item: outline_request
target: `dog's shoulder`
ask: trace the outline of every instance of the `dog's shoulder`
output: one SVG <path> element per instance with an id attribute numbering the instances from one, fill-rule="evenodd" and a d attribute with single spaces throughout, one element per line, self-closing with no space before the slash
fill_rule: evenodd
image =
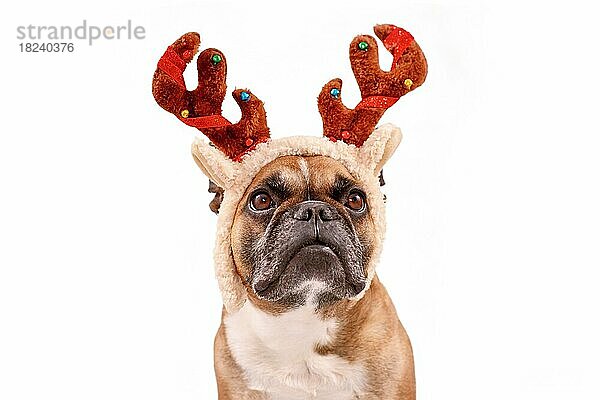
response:
<path id="1" fill-rule="evenodd" d="M 355 394 L 363 391 L 366 377 L 364 368 L 359 362 L 352 362 L 333 354 L 322 355 L 315 351 L 317 347 L 326 346 L 333 341 L 338 323 L 334 318 L 326 319 L 314 312 L 313 307 L 306 306 L 278 315 L 272 315 L 262 311 L 248 301 L 241 309 L 233 314 L 224 316 L 225 335 L 228 347 L 235 361 L 244 373 L 249 389 L 267 392 L 274 398 L 305 398 L 307 394 L 315 398 L 344 400 L 354 398 Z"/>

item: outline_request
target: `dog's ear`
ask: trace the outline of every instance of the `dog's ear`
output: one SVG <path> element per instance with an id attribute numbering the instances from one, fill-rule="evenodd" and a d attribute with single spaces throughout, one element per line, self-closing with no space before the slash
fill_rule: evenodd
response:
<path id="1" fill-rule="evenodd" d="M 196 163 L 207 177 L 222 189 L 226 189 L 231 187 L 238 172 L 239 164 L 228 157 L 216 148 L 200 139 L 197 139 L 192 146 L 192 154 Z"/>
<path id="2" fill-rule="evenodd" d="M 224 189 L 220 187 L 211 180 L 209 180 L 209 184 L 208 193 L 214 193 L 215 195 L 211 202 L 209 203 L 209 207 L 214 214 L 218 214 L 223 199 L 224 193 Z"/>
<path id="3" fill-rule="evenodd" d="M 358 162 L 362 164 L 364 168 L 373 172 L 374 176 L 379 176 L 385 163 L 389 160 L 402 140 L 401 129 L 391 124 L 386 124 L 375 129 L 369 137 L 358 150 Z"/>

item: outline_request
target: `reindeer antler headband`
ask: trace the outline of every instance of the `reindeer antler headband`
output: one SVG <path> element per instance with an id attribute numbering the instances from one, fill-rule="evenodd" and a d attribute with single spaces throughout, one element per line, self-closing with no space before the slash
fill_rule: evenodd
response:
<path id="1" fill-rule="evenodd" d="M 207 49 L 201 52 L 197 59 L 198 85 L 192 92 L 186 89 L 182 73 L 197 52 L 200 44 L 200 36 L 196 33 L 187 33 L 169 46 L 159 61 L 153 80 L 153 94 L 158 104 L 188 125 L 197 128 L 208 137 L 215 146 L 232 160 L 238 161 L 258 144 L 270 139 L 263 102 L 246 89 L 238 89 L 233 92 L 233 96 L 241 109 L 242 115 L 239 121 L 233 124 L 223 117 L 221 107 L 226 91 L 227 62 L 222 52 L 216 49 Z M 339 140 L 359 146 L 368 138 L 386 109 L 392 106 L 399 98 L 423 83 L 427 72 L 426 60 L 419 46 L 408 31 L 392 25 L 376 25 L 373 30 L 382 41 L 386 49 L 393 54 L 392 69 L 388 72 L 380 70 L 377 41 L 370 35 L 360 35 L 354 38 L 349 49 L 351 66 L 360 89 L 362 100 L 354 109 L 348 109 L 342 102 L 341 93 L 342 83 L 341 79 L 333 79 L 324 86 L 318 98 L 318 106 L 323 122 L 324 135 L 333 141 Z"/>
<path id="2" fill-rule="evenodd" d="M 218 187 L 213 186 L 211 191 L 218 191 L 222 202 L 219 209 L 215 253 L 215 268 L 225 307 L 230 312 L 240 308 L 246 299 L 246 292 L 238 274 L 231 253 L 231 227 L 238 207 L 248 186 L 262 167 L 278 157 L 289 155 L 313 156 L 320 155 L 336 159 L 360 182 L 369 200 L 368 204 L 376 229 L 372 240 L 373 254 L 367 267 L 367 280 L 365 288 L 356 298 L 360 298 L 367 290 L 373 277 L 385 230 L 385 208 L 379 186 L 378 176 L 385 162 L 389 159 L 401 140 L 400 129 L 388 124 L 374 129 L 384 112 L 402 96 L 422 84 L 427 72 L 426 60 L 420 48 L 408 32 L 392 25 L 379 25 L 373 30 L 393 56 L 391 71 L 380 70 L 377 43 L 373 37 L 366 35 L 357 36 L 350 44 L 350 60 L 363 100 L 353 109 L 345 108 L 341 96 L 341 79 L 335 79 L 326 84 L 318 97 L 318 107 L 322 117 L 325 137 L 301 136 L 270 139 L 263 103 L 247 89 L 234 91 L 233 95 L 242 112 L 241 120 L 233 124 L 223 117 L 221 106 L 225 96 L 226 61 L 223 53 L 215 49 L 208 49 L 201 52 L 198 58 L 198 87 L 190 92 L 186 89 L 182 73 L 199 48 L 200 38 L 197 33 L 187 33 L 169 47 L 159 61 L 153 82 L 153 93 L 158 104 L 186 124 L 197 128 L 208 137 L 214 146 L 198 140 L 191 146 L 195 161 L 202 170 Z"/>

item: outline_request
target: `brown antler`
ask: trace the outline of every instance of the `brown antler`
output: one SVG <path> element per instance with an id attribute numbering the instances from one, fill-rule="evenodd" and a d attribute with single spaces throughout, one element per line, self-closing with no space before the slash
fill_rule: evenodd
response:
<path id="1" fill-rule="evenodd" d="M 153 80 L 153 96 L 161 107 L 177 116 L 183 123 L 197 128 L 209 138 L 214 145 L 233 160 L 239 161 L 242 156 L 258 144 L 269 140 L 269 129 L 266 122 L 266 114 L 263 103 L 248 90 L 237 89 L 232 94 L 241 109 L 242 115 L 238 123 L 232 124 L 221 115 L 222 111 L 221 107 L 226 93 L 226 81 L 227 66 L 223 53 L 216 49 L 207 49 L 201 52 L 197 59 L 198 79 L 198 87 L 191 92 L 186 89 L 183 74 L 186 66 L 197 52 L 200 44 L 200 34 L 192 32 L 182 36 L 167 49 L 159 61 Z"/>
<path id="2" fill-rule="evenodd" d="M 387 50 L 391 52 L 394 58 L 390 72 L 380 70 L 377 42 L 372 36 L 361 35 L 354 38 L 349 49 L 351 66 L 360 89 L 362 100 L 353 110 L 344 106 L 341 97 L 342 80 L 334 78 L 324 86 L 318 98 L 318 106 L 323 121 L 324 135 L 334 141 L 339 140 L 359 146 L 368 138 L 386 109 L 392 106 L 400 97 L 424 83 L 427 72 L 427 63 L 422 51 L 410 33 L 403 29 L 392 25 L 376 25 L 374 29 L 375 34 L 380 38 Z"/>

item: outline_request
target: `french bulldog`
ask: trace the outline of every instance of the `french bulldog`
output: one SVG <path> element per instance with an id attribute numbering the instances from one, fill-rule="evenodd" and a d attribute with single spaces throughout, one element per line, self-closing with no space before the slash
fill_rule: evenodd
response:
<path id="1" fill-rule="evenodd" d="M 384 111 L 400 97 L 424 83 L 427 64 L 420 48 L 409 33 L 392 25 L 377 25 L 374 31 L 394 57 L 390 72 L 379 70 L 376 40 L 368 35 L 357 36 L 350 45 L 350 60 L 364 100 L 352 110 L 341 104 L 341 81 L 336 78 L 324 86 L 317 102 L 324 122 L 324 138 L 302 136 L 271 139 L 262 102 L 247 89 L 232 92 L 242 111 L 242 119 L 233 125 L 221 116 L 220 109 L 225 93 L 226 62 L 221 51 L 207 48 L 198 56 L 199 86 L 193 91 L 187 91 L 181 74 L 198 49 L 200 36 L 190 32 L 171 45 L 160 59 L 153 81 L 153 94 L 159 105 L 177 116 L 181 121 L 202 131 L 212 143 L 198 138 L 191 148 L 195 162 L 211 181 L 210 191 L 216 194 L 210 206 L 219 215 L 214 259 L 216 274 L 223 297 L 222 321 L 214 341 L 215 365 L 219 400 L 266 399 L 278 400 L 313 399 L 341 400 L 356 399 L 415 400 L 415 379 L 411 344 L 388 294 L 375 273 L 385 230 L 385 202 L 380 187 L 382 169 L 401 141 L 401 130 L 389 124 L 374 128 Z"/>
<path id="2" fill-rule="evenodd" d="M 230 314 L 226 310 L 215 343 L 215 365 L 220 395 L 224 399 L 313 399 L 414 399 L 414 376 L 412 352 L 408 337 L 398 318 L 390 297 L 376 275 L 361 300 L 351 300 L 364 290 L 367 280 L 367 266 L 373 256 L 373 239 L 377 234 L 364 187 L 340 162 L 325 156 L 284 156 L 271 162 L 261 169 L 248 188 L 236 211 L 231 234 L 232 252 L 237 272 L 244 284 L 249 299 L 240 310 Z"/>

